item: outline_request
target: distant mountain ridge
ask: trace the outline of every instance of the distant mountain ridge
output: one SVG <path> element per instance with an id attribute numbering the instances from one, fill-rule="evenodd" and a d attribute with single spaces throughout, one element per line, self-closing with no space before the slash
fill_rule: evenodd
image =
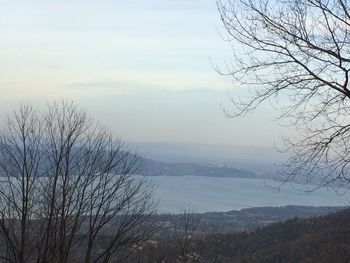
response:
<path id="1" fill-rule="evenodd" d="M 142 175 L 149 176 L 188 176 L 186 175 L 196 176 L 224 177 L 251 178 L 260 178 L 255 172 L 240 168 L 235 168 L 222 165 L 213 165 L 194 163 L 171 163 L 145 159 L 141 171 Z"/>
<path id="2" fill-rule="evenodd" d="M 162 143 L 140 142 L 129 142 L 128 144 L 142 153 L 144 153 L 147 158 L 168 162 L 185 162 L 224 163 L 233 163 L 237 161 L 252 161 L 260 163 L 277 163 L 284 160 L 285 156 L 272 147 L 248 146 L 236 145 L 214 144 L 179 143 Z"/>
<path id="3" fill-rule="evenodd" d="M 274 178 L 278 177 L 278 170 L 281 164 L 286 158 L 286 156 L 280 153 L 275 149 L 266 147 L 250 146 L 219 145 L 184 143 L 153 143 L 141 142 L 137 143 L 133 142 L 129 144 L 132 149 L 142 154 L 146 159 L 150 159 L 158 162 L 169 163 L 176 163 L 187 164 L 189 163 L 203 165 L 208 167 L 213 166 L 230 167 L 230 169 L 244 170 L 252 172 L 258 177 L 270 178 Z"/>

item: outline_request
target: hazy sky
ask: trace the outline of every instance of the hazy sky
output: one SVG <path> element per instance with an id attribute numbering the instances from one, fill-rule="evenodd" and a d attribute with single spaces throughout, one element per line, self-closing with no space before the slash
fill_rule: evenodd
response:
<path id="1" fill-rule="evenodd" d="M 112 0 L 94 1 L 90 0 L 32 1 L 0 1 L 0 118 L 20 103 L 29 102 L 39 105 L 54 99 L 68 98 L 73 100 L 94 117 L 124 139 L 130 141 L 219 143 L 261 145 L 270 146 L 281 138 L 281 128 L 269 120 L 272 116 L 267 106 L 255 114 L 241 119 L 226 119 L 220 107 L 222 103 L 229 107 L 227 91 L 235 96 L 237 89 L 230 79 L 220 76 L 214 70 L 210 61 L 220 64 L 231 55 L 230 46 L 220 38 L 219 31 L 223 32 L 214 0 L 136 0 L 132 1 Z"/>

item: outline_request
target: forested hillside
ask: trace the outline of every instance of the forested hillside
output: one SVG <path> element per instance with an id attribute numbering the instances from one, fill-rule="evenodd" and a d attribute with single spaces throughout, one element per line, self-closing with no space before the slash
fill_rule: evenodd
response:
<path id="1" fill-rule="evenodd" d="M 198 237 L 191 236 L 191 233 L 180 235 L 174 235 L 168 239 L 164 239 L 151 242 L 144 246 L 131 261 L 138 262 L 141 257 L 144 262 L 219 262 L 225 263 L 232 262 L 349 262 L 350 256 L 350 208 L 342 211 L 321 217 L 316 217 L 304 219 L 295 218 L 281 223 L 276 223 L 254 231 L 247 231 L 239 233 L 221 234 L 209 234 Z"/>

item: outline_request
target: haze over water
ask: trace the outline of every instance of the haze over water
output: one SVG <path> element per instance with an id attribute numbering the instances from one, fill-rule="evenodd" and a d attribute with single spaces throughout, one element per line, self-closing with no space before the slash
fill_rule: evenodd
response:
<path id="1" fill-rule="evenodd" d="M 224 178 L 195 176 L 154 176 L 150 178 L 158 186 L 155 191 L 155 200 L 159 201 L 158 213 L 180 213 L 185 209 L 190 209 L 194 212 L 207 212 L 236 210 L 245 208 L 254 207 L 295 205 L 316 206 L 349 206 L 350 193 L 337 194 L 331 189 L 322 188 L 311 192 L 305 192 L 308 190 L 307 186 L 292 184 L 287 184 L 278 189 L 280 183 L 267 179 Z"/>

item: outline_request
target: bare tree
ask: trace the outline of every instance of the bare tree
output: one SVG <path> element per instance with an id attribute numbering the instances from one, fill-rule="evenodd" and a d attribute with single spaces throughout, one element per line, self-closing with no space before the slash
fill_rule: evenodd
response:
<path id="1" fill-rule="evenodd" d="M 221 73 L 231 75 L 236 84 L 249 90 L 244 98 L 232 98 L 234 108 L 225 112 L 231 117 L 240 116 L 257 108 L 262 102 L 269 101 L 280 111 L 280 120 L 286 120 L 298 130 L 297 139 L 286 140 L 286 145 L 291 157 L 286 163 L 287 180 L 303 175 L 307 182 L 315 176 L 320 179 L 320 186 L 329 185 L 335 182 L 339 185 L 349 184 L 350 136 L 349 101 L 350 97 L 349 82 L 350 58 L 350 11 L 349 0 L 217 0 L 218 8 L 227 33 L 227 40 L 232 43 L 234 58 L 227 63 L 227 70 L 221 69 Z"/>
<path id="2" fill-rule="evenodd" d="M 143 159 L 127 149 L 121 141 L 116 139 L 104 129 L 94 124 L 84 112 L 78 110 L 74 104 L 65 101 L 49 105 L 47 111 L 41 113 L 30 106 L 23 106 L 9 118 L 0 133 L 0 166 L 2 173 L 0 188 L 0 225 L 1 259 L 5 262 L 108 262 L 126 256 L 141 244 L 150 235 L 150 229 L 147 225 L 147 217 L 153 210 L 151 198 L 152 188 L 149 182 L 136 175 Z"/>
<path id="3" fill-rule="evenodd" d="M 201 225 L 201 218 L 199 214 L 194 213 L 189 210 L 183 210 L 181 214 L 175 217 L 174 229 L 170 230 L 169 236 L 170 240 L 169 243 L 174 245 L 171 249 L 171 253 L 175 254 L 176 260 L 183 263 L 192 263 L 203 262 L 195 246 L 194 242 L 196 237 L 200 236 L 199 232 Z"/>

